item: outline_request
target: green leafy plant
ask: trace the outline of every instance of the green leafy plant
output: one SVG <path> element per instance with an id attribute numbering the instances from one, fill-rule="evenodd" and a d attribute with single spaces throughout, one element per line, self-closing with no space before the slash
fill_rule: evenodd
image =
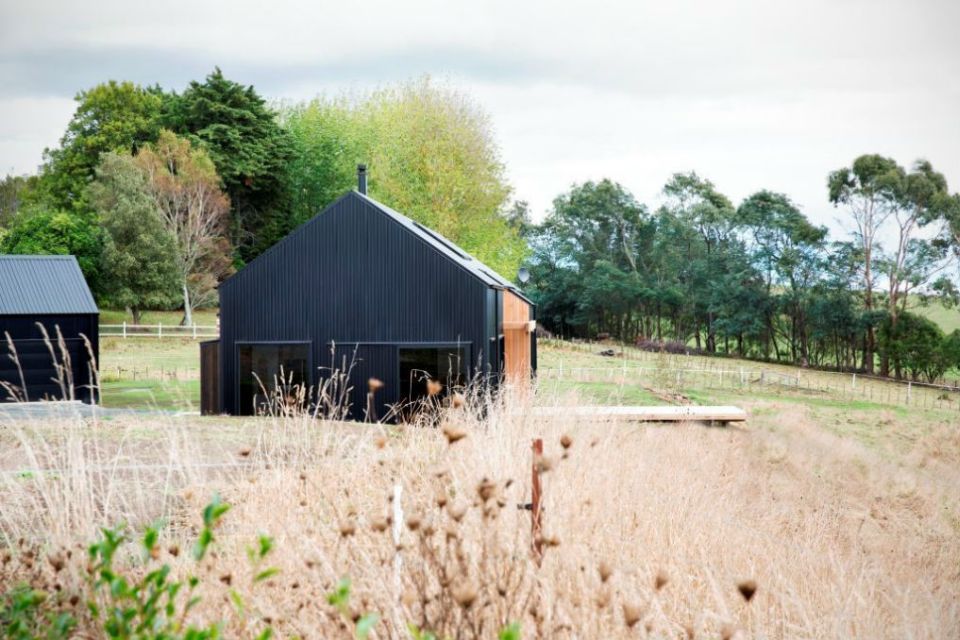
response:
<path id="1" fill-rule="evenodd" d="M 67 613 L 46 612 L 44 606 L 48 599 L 48 593 L 24 585 L 16 588 L 0 596 L 0 629 L 4 638 L 12 640 L 32 640 L 37 639 L 58 640 L 70 637 L 70 632 L 76 625 L 74 618 Z"/>
<path id="2" fill-rule="evenodd" d="M 366 613 L 361 615 L 354 620 L 349 604 L 351 593 L 351 582 L 349 578 L 343 578 L 338 583 L 335 589 L 327 595 L 327 602 L 335 608 L 346 621 L 354 625 L 354 636 L 359 640 L 365 640 L 379 621 L 380 617 L 377 613 Z"/>
<path id="3" fill-rule="evenodd" d="M 195 593 L 201 580 L 191 574 L 185 581 L 171 578 L 171 567 L 165 563 L 148 571 L 138 579 L 132 579 L 115 567 L 115 560 L 119 551 L 130 539 L 121 527 L 102 530 L 102 538 L 88 548 L 92 569 L 91 581 L 95 592 L 101 597 L 102 605 L 92 600 L 88 604 L 92 617 L 100 623 L 107 637 L 122 640 L 214 640 L 222 637 L 223 621 L 216 621 L 200 627 L 187 624 L 186 616 L 201 600 Z M 215 540 L 214 531 L 230 506 L 216 497 L 202 510 L 203 527 L 193 549 L 193 559 L 200 563 Z M 272 548 L 272 539 L 260 535 L 256 549 L 249 549 L 251 559 L 257 572 L 253 582 L 258 582 L 277 573 L 276 569 L 258 569 Z M 148 527 L 140 540 L 145 565 L 159 556 L 159 530 L 155 527 Z M 231 597 L 242 614 L 244 609 L 239 595 L 231 590 Z M 258 635 L 258 640 L 265 640 L 273 635 L 269 627 Z"/>

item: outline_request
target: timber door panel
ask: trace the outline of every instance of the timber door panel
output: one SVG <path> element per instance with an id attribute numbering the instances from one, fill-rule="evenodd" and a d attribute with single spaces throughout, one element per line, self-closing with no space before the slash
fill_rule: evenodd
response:
<path id="1" fill-rule="evenodd" d="M 503 313 L 504 357 L 504 374 L 507 382 L 522 384 L 528 382 L 531 376 L 530 306 L 522 299 L 509 291 L 503 291 Z"/>

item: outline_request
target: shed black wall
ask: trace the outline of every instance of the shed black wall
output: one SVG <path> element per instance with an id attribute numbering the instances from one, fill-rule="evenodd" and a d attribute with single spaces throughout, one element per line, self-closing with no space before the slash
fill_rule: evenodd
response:
<path id="1" fill-rule="evenodd" d="M 314 384 L 318 381 L 318 367 L 340 366 L 343 358 L 357 350 L 352 373 L 354 417 L 361 417 L 368 377 L 379 377 L 387 386 L 377 394 L 378 414 L 382 416 L 387 404 L 398 400 L 396 348 L 397 343 L 470 343 L 473 370 L 483 370 L 490 360 L 490 339 L 496 332 L 495 314 L 488 309 L 489 287 L 359 196 L 350 192 L 220 286 L 221 324 L 221 371 L 223 411 L 238 414 L 237 343 L 311 341 Z M 338 344 L 336 358 L 332 358 L 331 345 Z"/>
<path id="2" fill-rule="evenodd" d="M 57 346 L 57 327 L 62 337 L 70 360 L 75 399 L 90 403 L 95 401 L 96 395 L 93 387 L 95 379 L 92 373 L 91 351 L 95 362 L 99 360 L 98 314 L 67 314 L 59 315 L 24 316 L 14 315 L 0 316 L 0 380 L 19 388 L 26 382 L 28 400 L 63 399 L 63 395 L 54 364 L 64 365 L 63 351 Z M 10 353 L 5 334 L 9 334 L 14 344 L 19 365 L 10 358 Z M 38 323 L 43 325 L 54 348 L 54 358 L 51 354 Z M 0 402 L 11 400 L 9 393 L 0 384 Z M 81 336 L 86 336 L 90 343 L 89 350 Z"/>

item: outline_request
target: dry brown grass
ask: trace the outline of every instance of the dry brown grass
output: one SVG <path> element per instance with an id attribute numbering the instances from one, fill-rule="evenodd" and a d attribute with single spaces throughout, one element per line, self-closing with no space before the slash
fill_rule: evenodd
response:
<path id="1" fill-rule="evenodd" d="M 28 566 L 17 547 L 0 575 L 5 580 L 57 581 L 64 593 L 82 589 L 82 553 L 59 571 L 35 558 L 65 552 L 95 535 L 97 526 L 125 521 L 138 525 L 165 517 L 164 552 L 161 558 L 183 573 L 192 569 L 184 553 L 197 529 L 199 510 L 215 491 L 233 506 L 218 532 L 218 547 L 199 570 L 206 578 L 197 619 L 228 619 L 227 637 L 249 637 L 269 622 L 281 637 L 349 637 L 350 616 L 373 610 L 383 616 L 371 637 L 406 638 L 408 622 L 454 637 L 494 637 L 501 626 L 519 620 L 525 637 L 562 638 L 664 637 L 669 638 L 954 638 L 960 636 L 960 551 L 956 464 L 960 451 L 955 431 L 934 430 L 898 460 L 822 429 L 802 407 L 784 409 L 776 432 L 752 424 L 745 428 L 544 422 L 521 410 L 508 413 L 492 406 L 486 415 L 451 409 L 438 428 L 341 424 L 292 417 L 232 423 L 173 421 L 101 423 L 73 419 L 54 424 L 0 422 L 0 464 L 4 469 L 55 468 L 59 473 L 24 478 L 7 473 L 0 484 L 0 532 L 9 539 L 26 538 L 25 548 L 38 549 Z M 530 501 L 531 438 L 545 439 L 545 555 L 539 568 L 530 557 L 530 513 L 516 506 Z M 271 560 L 282 572 L 254 588 L 244 549 L 260 531 L 277 540 Z M 352 580 L 351 610 L 346 617 L 326 603 L 325 597 L 345 575 Z M 397 484 L 402 487 L 403 524 L 400 546 L 393 542 L 391 497 Z M 248 603 L 244 617 L 237 616 L 227 594 L 233 588 Z M 147 460 L 151 471 L 127 471 L 129 464 Z M 241 466 L 206 467 L 214 462 Z"/>

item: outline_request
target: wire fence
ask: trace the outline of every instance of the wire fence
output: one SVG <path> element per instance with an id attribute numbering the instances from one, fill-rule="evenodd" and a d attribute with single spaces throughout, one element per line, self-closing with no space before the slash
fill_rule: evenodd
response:
<path id="1" fill-rule="evenodd" d="M 212 325 L 165 325 L 161 323 L 149 325 L 139 324 L 129 324 L 125 322 L 121 324 L 99 324 L 99 336 L 104 337 L 137 338 L 145 337 L 161 339 L 166 338 L 215 339 L 219 337 L 219 327 Z"/>
<path id="2" fill-rule="evenodd" d="M 542 380 L 613 383 L 620 385 L 640 385 L 659 390 L 680 392 L 699 389 L 725 389 L 749 392 L 789 392 L 851 402 L 861 401 L 895 406 L 960 410 L 960 384 L 937 385 L 911 381 L 900 381 L 855 373 L 841 373 L 777 365 L 767 366 L 734 366 L 726 359 L 676 354 L 654 353 L 625 349 L 611 357 L 611 366 L 568 366 L 561 360 L 558 367 L 538 368 L 538 377 Z M 597 355 L 598 344 L 561 342 L 556 345 L 558 349 Z"/>
<path id="3" fill-rule="evenodd" d="M 131 381 L 168 381 L 177 382 L 199 380 L 200 375 L 199 363 L 195 365 L 185 365 L 181 363 L 168 363 L 151 357 L 148 362 L 138 364 L 127 361 L 120 363 L 101 363 L 100 374 L 102 382 Z"/>

